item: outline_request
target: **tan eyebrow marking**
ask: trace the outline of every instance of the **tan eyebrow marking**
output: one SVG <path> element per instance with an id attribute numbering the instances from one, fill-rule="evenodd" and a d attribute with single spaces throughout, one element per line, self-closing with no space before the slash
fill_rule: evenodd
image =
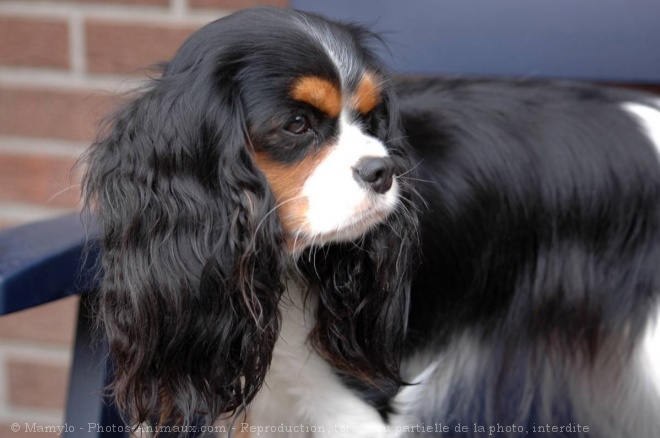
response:
<path id="1" fill-rule="evenodd" d="M 362 114 L 366 114 L 372 111 L 380 102 L 380 86 L 372 73 L 365 72 L 351 100 L 352 106 Z"/>
<path id="2" fill-rule="evenodd" d="M 291 96 L 296 100 L 307 103 L 322 111 L 332 117 L 338 117 L 341 111 L 342 103 L 342 99 L 340 90 L 328 80 L 314 76 L 306 76 L 297 80 L 294 84 L 291 90 Z"/>

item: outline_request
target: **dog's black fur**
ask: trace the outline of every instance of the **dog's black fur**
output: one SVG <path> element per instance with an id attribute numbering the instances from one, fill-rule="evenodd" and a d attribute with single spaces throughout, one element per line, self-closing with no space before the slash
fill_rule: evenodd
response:
<path id="1" fill-rule="evenodd" d="M 85 184 L 88 206 L 95 209 L 101 222 L 102 271 L 100 310 L 115 367 L 114 396 L 132 423 L 155 419 L 187 422 L 201 415 L 211 420 L 248 405 L 264 382 L 280 327 L 278 305 L 289 278 L 303 283 L 320 300 L 310 342 L 350 385 L 391 421 L 459 424 L 580 420 L 583 403 L 603 404 L 592 411 L 615 417 L 618 404 L 658 402 L 622 396 L 635 351 L 657 305 L 660 237 L 660 166 L 654 146 L 622 103 L 646 101 L 646 95 L 579 84 L 425 79 L 392 81 L 369 49 L 374 39 L 365 29 L 291 11 L 259 9 L 240 12 L 206 26 L 192 36 L 146 90 L 116 113 L 106 134 L 91 149 Z M 284 230 L 274 211 L 277 201 L 251 153 L 262 150 L 281 163 L 296 163 L 312 146 L 300 139 L 284 148 L 275 127 L 287 121 L 279 107 L 292 104 L 286 92 L 292 78 L 312 74 L 337 82 L 336 70 L 315 39 L 302 35 L 291 22 L 300 17 L 345 46 L 358 70 L 377 72 L 382 84 L 382 102 L 364 123 L 396 159 L 403 207 L 358 240 L 309 248 L 294 259 L 286 250 Z M 317 114 L 319 145 L 331 140 L 337 131 L 332 122 Z M 579 380 L 598 397 L 577 397 L 568 386 Z M 424 382 L 414 381 L 433 362 Z"/>

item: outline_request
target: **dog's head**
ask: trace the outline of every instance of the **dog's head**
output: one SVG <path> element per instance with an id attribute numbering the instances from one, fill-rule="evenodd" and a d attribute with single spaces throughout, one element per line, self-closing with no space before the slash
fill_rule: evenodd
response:
<path id="1" fill-rule="evenodd" d="M 96 210 L 101 226 L 102 271 L 100 310 L 115 367 L 114 392 L 119 406 L 133 423 L 158 418 L 186 421 L 201 414 L 212 419 L 246 405 L 261 387 L 279 331 L 278 303 L 291 273 L 320 300 L 310 342 L 338 370 L 368 382 L 398 382 L 399 343 L 404 329 L 412 249 L 416 224 L 405 175 L 409 167 L 388 76 L 368 48 L 375 37 L 360 27 L 337 24 L 309 14 L 275 9 L 258 9 L 240 12 L 210 24 L 195 33 L 145 91 L 115 114 L 106 135 L 91 148 L 85 184 L 88 205 Z"/>

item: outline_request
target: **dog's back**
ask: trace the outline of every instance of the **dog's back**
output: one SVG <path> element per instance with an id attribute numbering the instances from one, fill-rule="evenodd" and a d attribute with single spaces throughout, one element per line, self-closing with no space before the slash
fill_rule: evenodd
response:
<path id="1" fill-rule="evenodd" d="M 405 132 L 416 156 L 415 186 L 419 194 L 422 260 L 413 288 L 407 338 L 406 380 L 419 384 L 403 389 L 393 405 L 400 410 L 399 425 L 425 424 L 429 431 L 466 436 L 544 436 L 655 437 L 660 429 L 660 337 L 654 325 L 658 310 L 660 243 L 660 112 L 648 94 L 568 83 L 431 80 L 402 81 L 398 84 Z"/>

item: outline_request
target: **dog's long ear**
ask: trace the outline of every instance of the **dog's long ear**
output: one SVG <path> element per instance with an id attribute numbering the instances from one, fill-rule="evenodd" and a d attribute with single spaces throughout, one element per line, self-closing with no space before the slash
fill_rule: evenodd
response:
<path id="1" fill-rule="evenodd" d="M 106 135 L 93 146 L 88 156 L 88 171 L 84 180 L 87 206 L 97 213 L 101 226 L 102 275 L 99 311 L 108 339 L 116 379 L 112 387 L 118 405 L 132 424 L 157 418 L 185 422 L 202 415 L 213 419 L 248 403 L 259 389 L 269 365 L 279 326 L 278 302 L 282 291 L 282 233 L 275 214 L 269 214 L 275 203 L 262 174 L 256 171 L 250 155 L 248 131 L 241 103 L 239 86 L 232 81 L 231 60 L 203 60 L 179 56 L 141 96 L 124 106 L 111 121 Z"/>

